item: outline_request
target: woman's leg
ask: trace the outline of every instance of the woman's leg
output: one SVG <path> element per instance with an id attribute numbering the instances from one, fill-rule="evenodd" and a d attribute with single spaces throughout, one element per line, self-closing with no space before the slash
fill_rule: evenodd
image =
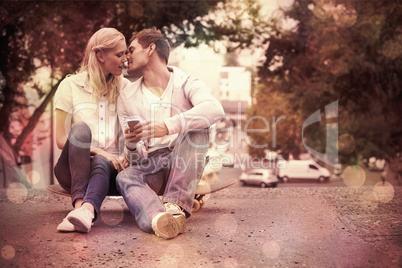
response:
<path id="1" fill-rule="evenodd" d="M 62 187 L 70 192 L 73 206 L 75 207 L 79 207 L 81 202 L 85 195 L 90 176 L 90 155 L 91 131 L 87 124 L 80 122 L 75 124 L 74 124 L 69 134 L 69 136 L 63 149 L 60 157 L 54 169 L 56 177 Z"/>
<path id="2" fill-rule="evenodd" d="M 68 139 L 65 144 L 57 163 L 54 168 L 55 175 L 61 186 L 71 193 L 72 204 L 74 208 L 80 208 L 85 194 L 88 183 L 90 170 L 90 154 L 91 132 L 88 126 L 84 123 L 78 123 L 73 125 L 72 129 L 70 131 Z M 67 220 L 68 214 L 67 217 L 58 225 L 57 230 L 64 232 L 76 231 L 76 227 Z"/>
<path id="3" fill-rule="evenodd" d="M 108 190 L 115 191 L 116 187 L 116 181 L 117 171 L 114 167 L 113 164 L 104 157 L 100 155 L 95 155 L 91 160 L 91 165 L 90 178 L 85 196 L 83 199 L 83 205 L 89 209 L 93 212 L 95 217 L 94 220 L 95 221 L 100 212 L 100 208 L 103 201 L 109 192 Z"/>
<path id="4" fill-rule="evenodd" d="M 73 224 L 76 231 L 83 232 L 89 232 L 94 221 L 99 214 L 101 205 L 109 190 L 111 181 L 115 182 L 117 172 L 112 164 L 104 157 L 100 155 L 95 155 L 91 160 L 91 169 L 90 178 L 86 192 L 81 207 L 70 212 L 67 218 L 69 222 Z"/>

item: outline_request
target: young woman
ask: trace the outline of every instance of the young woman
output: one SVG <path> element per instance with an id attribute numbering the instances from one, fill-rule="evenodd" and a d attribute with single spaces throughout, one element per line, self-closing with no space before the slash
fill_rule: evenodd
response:
<path id="1" fill-rule="evenodd" d="M 123 67 L 126 60 L 126 41 L 124 36 L 114 28 L 102 28 L 93 35 L 88 42 L 80 70 L 77 74 L 69 76 L 62 81 L 56 93 L 55 100 L 56 128 L 56 144 L 62 151 L 54 170 L 57 179 L 60 185 L 71 193 L 72 204 L 74 208 L 58 226 L 57 231 L 68 232 L 74 231 L 83 232 L 89 232 L 93 223 L 99 214 L 101 205 L 107 194 L 116 193 L 116 183 L 115 179 L 118 172 L 127 166 L 127 162 L 119 160 L 119 126 L 117 117 L 116 102 L 121 88 L 127 84 L 128 80 L 122 77 Z"/>

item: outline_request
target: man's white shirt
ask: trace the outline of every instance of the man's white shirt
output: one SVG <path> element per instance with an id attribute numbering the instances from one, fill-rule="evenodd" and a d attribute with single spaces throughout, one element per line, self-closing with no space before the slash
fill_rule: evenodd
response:
<path id="1" fill-rule="evenodd" d="M 151 121 L 155 122 L 170 118 L 172 106 L 171 102 L 173 89 L 172 74 L 171 75 L 168 84 L 162 95 L 159 97 L 157 96 L 146 87 L 144 83 L 141 84 L 141 88 L 143 95 L 144 114 L 147 121 Z M 159 138 L 152 138 L 149 143 L 148 153 L 162 148 L 168 147 L 171 142 L 177 138 L 178 134 L 172 134 L 174 135 L 169 135 Z"/>

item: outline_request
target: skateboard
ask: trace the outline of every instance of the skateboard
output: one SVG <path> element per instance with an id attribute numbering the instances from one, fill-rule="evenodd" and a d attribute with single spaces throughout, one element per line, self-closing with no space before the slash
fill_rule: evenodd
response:
<path id="1" fill-rule="evenodd" d="M 48 185 L 47 188 L 49 191 L 54 193 L 66 196 L 70 196 L 70 193 L 64 189 L 58 184 L 50 184 L 52 185 Z"/>
<path id="2" fill-rule="evenodd" d="M 230 186 L 234 184 L 238 180 L 218 180 L 218 181 L 211 184 L 203 180 L 200 180 L 199 184 L 198 184 L 195 192 L 195 196 L 193 201 L 193 205 L 192 212 L 196 212 L 197 211 L 202 207 L 204 206 L 205 202 L 206 201 L 204 197 L 208 194 L 221 190 Z M 69 192 L 64 189 L 58 184 L 51 184 L 53 185 L 48 185 L 47 188 L 50 192 L 68 197 L 71 196 Z M 120 195 L 109 195 L 112 196 L 122 196 Z"/>
<path id="3" fill-rule="evenodd" d="M 237 179 L 234 180 L 230 179 L 219 179 L 211 184 L 206 181 L 202 179 L 201 179 L 196 188 L 195 195 L 193 202 L 192 212 L 196 212 L 205 205 L 206 200 L 205 197 L 206 195 L 219 191 L 228 187 L 236 183 Z"/>
<path id="4" fill-rule="evenodd" d="M 58 184 L 50 184 L 52 185 L 48 185 L 47 188 L 49 191 L 54 193 L 57 194 L 70 197 L 71 195 L 68 191 L 63 188 Z M 108 194 L 108 196 L 122 196 L 119 194 Z"/>

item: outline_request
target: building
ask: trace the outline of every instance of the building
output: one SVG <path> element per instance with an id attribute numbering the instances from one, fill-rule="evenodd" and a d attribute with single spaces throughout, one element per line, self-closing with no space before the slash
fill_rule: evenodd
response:
<path id="1" fill-rule="evenodd" d="M 169 65 L 175 66 L 179 68 L 185 72 L 193 75 L 202 80 L 211 90 L 211 94 L 220 101 L 219 82 L 219 69 L 223 62 L 222 56 L 220 54 L 214 53 L 212 49 L 205 45 L 201 45 L 200 47 L 196 48 L 191 48 L 187 49 L 180 47 L 172 51 L 169 61 Z"/>
<path id="2" fill-rule="evenodd" d="M 220 67 L 219 70 L 220 82 L 219 84 L 220 100 L 223 107 L 227 116 L 236 121 L 240 119 L 245 119 L 245 114 L 247 109 L 251 104 L 251 84 L 252 86 L 251 72 L 244 67 Z"/>
<path id="3" fill-rule="evenodd" d="M 250 94 L 251 90 L 251 72 L 244 67 L 219 67 L 220 81 L 220 99 L 227 101 L 240 101 L 245 102 L 249 105 L 251 105 L 251 98 Z"/>

